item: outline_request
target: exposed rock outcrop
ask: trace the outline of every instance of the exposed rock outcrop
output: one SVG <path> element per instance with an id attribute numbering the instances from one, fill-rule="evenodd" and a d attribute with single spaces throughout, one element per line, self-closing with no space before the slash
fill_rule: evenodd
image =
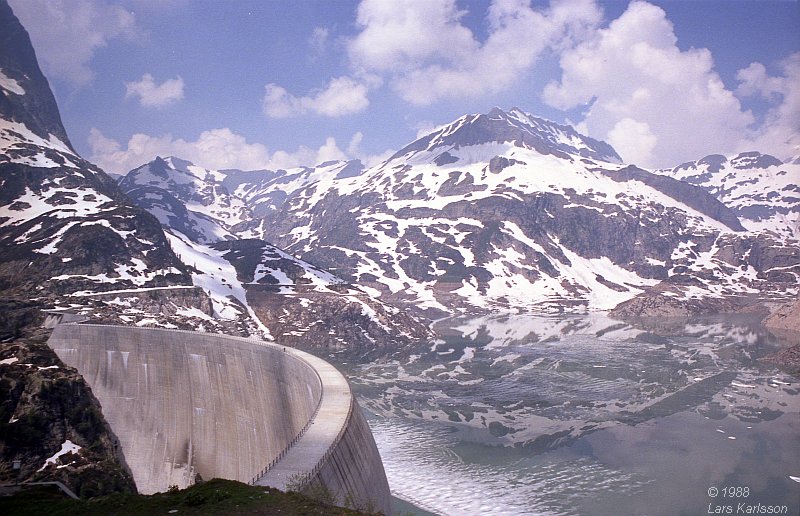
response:
<path id="1" fill-rule="evenodd" d="M 83 379 L 74 369 L 65 365 L 46 344 L 49 332 L 40 328 L 43 318 L 37 308 L 25 301 L 0 299 L 0 312 L 13 315 L 2 320 L 2 334 L 17 336 L 0 344 L 0 482 L 25 481 L 60 481 L 82 498 L 118 492 L 136 492 L 133 480 L 121 462 L 122 457 L 118 452 L 116 440 L 102 414 L 100 405 Z M 19 473 L 13 469 L 13 461 L 21 461 Z"/>
<path id="2" fill-rule="evenodd" d="M 764 325 L 771 329 L 796 332 L 800 333 L 800 299 L 793 302 L 782 305 L 764 320 Z"/>

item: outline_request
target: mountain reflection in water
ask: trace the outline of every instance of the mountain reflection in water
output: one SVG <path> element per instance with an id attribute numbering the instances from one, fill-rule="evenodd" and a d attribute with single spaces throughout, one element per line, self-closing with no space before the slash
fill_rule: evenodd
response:
<path id="1" fill-rule="evenodd" d="M 789 515 L 800 511 L 800 485 L 789 476 L 800 477 L 800 380 L 759 359 L 787 346 L 747 316 L 626 324 L 599 315 L 580 317 L 513 316 L 448 319 L 436 325 L 438 340 L 431 345 L 385 353 L 336 352 L 331 358 L 347 373 L 362 406 L 372 414 L 370 421 L 394 493 L 436 513 L 452 514 L 706 514 L 709 505 L 745 501 L 713 499 L 707 495 L 710 487 L 749 486 L 748 504 L 787 505 Z"/>

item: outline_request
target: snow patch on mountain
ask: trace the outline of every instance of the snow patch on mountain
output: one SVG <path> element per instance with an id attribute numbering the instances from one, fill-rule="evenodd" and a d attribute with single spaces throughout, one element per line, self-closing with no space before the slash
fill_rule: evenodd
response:
<path id="1" fill-rule="evenodd" d="M 25 90 L 16 80 L 9 77 L 0 68 L 0 88 L 7 90 L 2 93 L 7 96 L 7 92 L 17 95 L 25 95 Z"/>
<path id="2" fill-rule="evenodd" d="M 253 311 L 247 301 L 245 288 L 238 279 L 236 269 L 226 260 L 222 257 L 224 253 L 207 246 L 193 242 L 177 231 L 167 230 L 166 235 L 173 250 L 182 261 L 194 269 L 191 275 L 193 284 L 203 289 L 211 298 L 215 317 L 227 320 L 236 320 L 246 316 L 251 323 L 265 339 L 272 340 L 272 336 L 269 330 L 260 320 Z"/>
<path id="3" fill-rule="evenodd" d="M 63 167 L 80 168 L 76 161 L 77 157 L 65 143 L 52 134 L 46 139 L 34 133 L 23 123 L 0 118 L 0 163 L 17 163 L 37 167 L 48 168 Z"/>
<path id="4" fill-rule="evenodd" d="M 800 164 L 790 160 L 784 163 L 772 156 L 754 152 L 746 152 L 729 159 L 721 155 L 711 155 L 694 162 L 688 162 L 669 170 L 658 170 L 657 173 L 671 176 L 703 188 L 735 211 L 746 228 L 754 232 L 774 232 L 784 238 L 800 240 Z"/>

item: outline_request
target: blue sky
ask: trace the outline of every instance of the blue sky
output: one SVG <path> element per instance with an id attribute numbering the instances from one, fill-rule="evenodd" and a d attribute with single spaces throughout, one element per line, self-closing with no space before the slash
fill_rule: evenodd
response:
<path id="1" fill-rule="evenodd" d="M 274 168 L 313 164 L 330 159 L 357 158 L 372 164 L 416 138 L 419 133 L 466 114 L 515 107 L 560 123 L 569 122 L 585 133 L 613 144 L 626 161 L 649 167 L 667 167 L 711 154 L 757 149 L 784 158 L 800 154 L 800 5 L 793 1 L 722 1 L 482 0 L 241 1 L 157 0 L 10 0 L 13 9 L 29 31 L 42 66 L 54 89 L 69 136 L 80 153 L 111 172 L 122 173 L 159 155 L 177 155 L 209 168 Z"/>

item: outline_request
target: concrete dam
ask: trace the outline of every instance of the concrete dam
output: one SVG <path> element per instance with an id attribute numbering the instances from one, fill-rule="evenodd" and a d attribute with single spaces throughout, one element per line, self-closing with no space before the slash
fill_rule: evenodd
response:
<path id="1" fill-rule="evenodd" d="M 172 484 L 182 488 L 194 483 L 198 475 L 204 479 L 218 477 L 287 490 L 310 483 L 325 490 L 340 505 L 348 505 L 391 513 L 388 483 L 374 439 L 344 376 L 330 364 L 308 353 L 262 341 L 188 331 L 99 325 L 63 324 L 56 326 L 48 343 L 66 364 L 76 368 L 90 385 L 120 445 L 120 450 L 141 494 L 166 491 Z"/>

